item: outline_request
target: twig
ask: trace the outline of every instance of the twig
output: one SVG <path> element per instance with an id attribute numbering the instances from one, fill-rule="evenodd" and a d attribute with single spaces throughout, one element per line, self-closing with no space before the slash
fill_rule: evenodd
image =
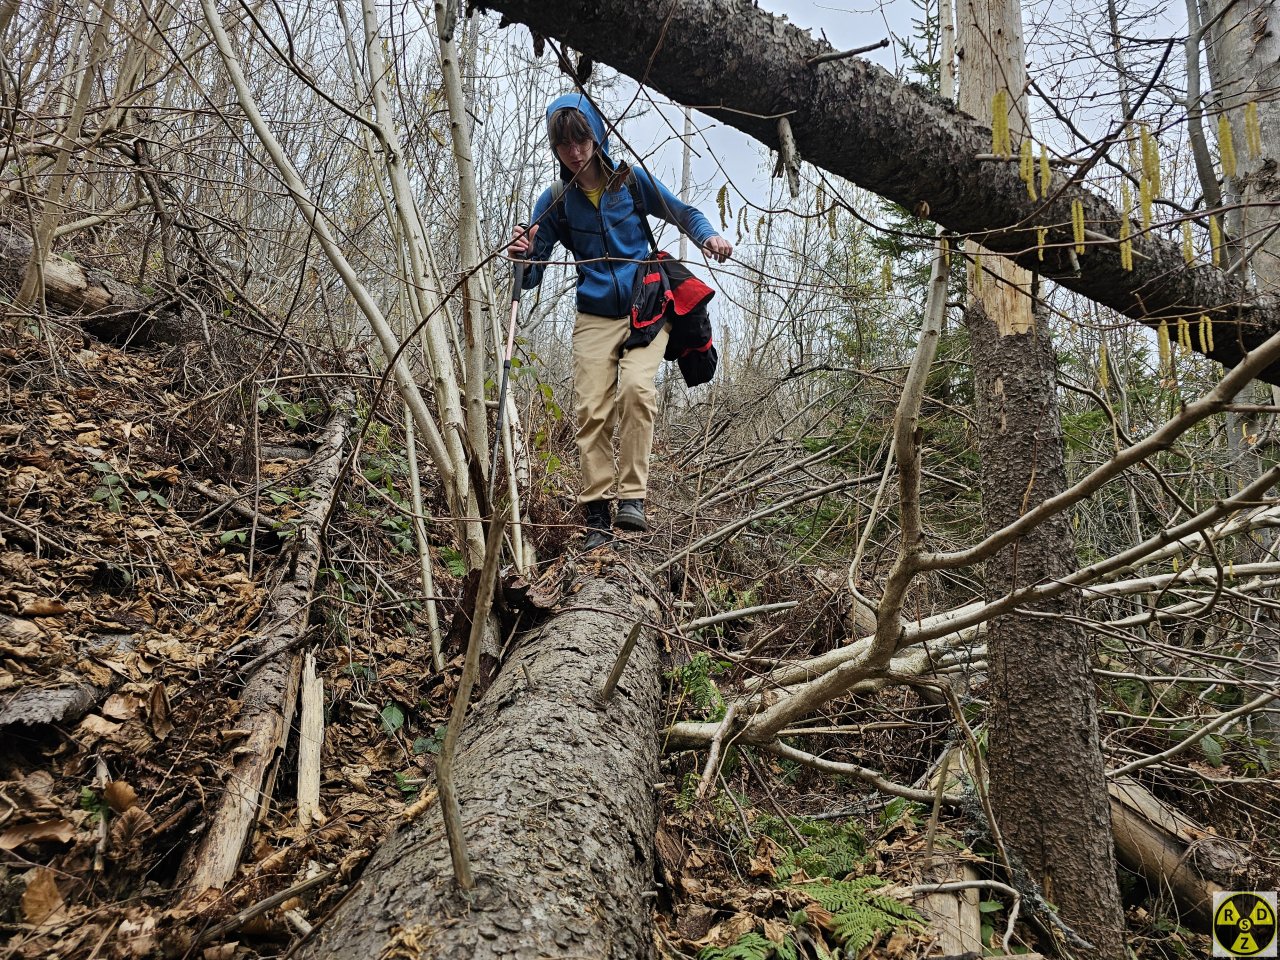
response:
<path id="1" fill-rule="evenodd" d="M 436 766 L 437 784 L 456 881 L 463 890 L 471 890 L 475 884 L 468 857 L 462 826 L 461 812 L 453 782 L 453 765 L 457 742 L 464 722 L 471 691 L 479 671 L 479 662 L 485 628 L 493 599 L 505 528 L 508 518 L 508 509 L 505 505 L 492 522 L 486 544 L 486 549 L 471 625 L 463 671 L 458 684 L 452 711 Z"/>
<path id="2" fill-rule="evenodd" d="M 682 631 L 693 631 L 758 614 L 791 609 L 799 605 L 799 601 L 785 601 L 767 604 L 727 611 L 712 616 L 696 619 L 681 627 Z"/>
<path id="3" fill-rule="evenodd" d="M 227 920 L 207 930 L 197 938 L 197 944 L 203 944 L 218 939 L 252 919 L 297 896 L 321 884 L 337 874 L 337 869 L 330 869 L 293 885 L 242 910 Z"/>
<path id="4" fill-rule="evenodd" d="M 904 786 L 887 780 L 876 771 L 853 764 L 829 760 L 792 747 L 775 740 L 760 747 L 776 755 L 802 764 L 826 773 L 853 777 L 868 783 L 885 793 L 921 803 L 933 803 L 935 798 L 932 792 Z M 945 797 L 941 802 L 948 807 L 957 807 L 961 801 L 958 797 Z"/>
<path id="5" fill-rule="evenodd" d="M 889 41 L 887 37 L 875 43 L 845 51 L 835 51 L 822 54 L 809 58 L 806 62 L 806 66 L 814 66 L 824 63 L 844 59 L 884 48 L 889 46 Z"/>
<path id="6" fill-rule="evenodd" d="M 725 735 L 732 729 L 733 722 L 736 717 L 738 705 L 734 704 L 729 706 L 721 723 L 711 741 L 708 757 L 695 796 L 698 801 L 702 800 L 718 772 L 720 755 Z"/>
<path id="7" fill-rule="evenodd" d="M 602 702 L 606 702 L 611 699 L 631 654 L 643 624 L 643 620 L 637 620 L 633 625 L 616 659 L 609 676 L 598 698 Z"/>

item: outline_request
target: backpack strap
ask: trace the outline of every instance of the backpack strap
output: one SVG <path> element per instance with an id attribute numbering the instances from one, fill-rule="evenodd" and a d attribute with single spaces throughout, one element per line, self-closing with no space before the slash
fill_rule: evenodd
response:
<path id="1" fill-rule="evenodd" d="M 566 215 L 564 195 L 567 186 L 563 179 L 558 179 L 551 184 L 550 189 L 552 196 L 551 210 L 555 219 L 557 232 L 559 236 L 561 244 L 572 253 L 571 232 Z"/>
<path id="2" fill-rule="evenodd" d="M 626 176 L 625 183 L 630 194 L 642 228 L 651 248 L 651 252 L 656 255 L 658 251 L 658 246 L 647 219 L 647 211 L 639 184 L 634 170 L 630 170 Z"/>

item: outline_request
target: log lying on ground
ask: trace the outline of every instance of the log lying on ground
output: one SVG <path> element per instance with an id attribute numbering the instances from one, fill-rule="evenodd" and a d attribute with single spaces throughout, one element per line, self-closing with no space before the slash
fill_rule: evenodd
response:
<path id="1" fill-rule="evenodd" d="M 76 316 L 81 327 L 94 336 L 114 342 L 139 341 L 179 342 L 183 338 L 181 325 L 170 309 L 157 310 L 155 299 L 105 273 L 55 255 L 49 257 L 44 263 L 45 303 L 57 312 Z M 0 289 L 13 293 L 19 288 L 31 256 L 32 244 L 28 236 L 9 226 L 0 223 Z"/>
<path id="2" fill-rule="evenodd" d="M 636 17 L 632 0 L 480 0 L 479 6 L 491 8 L 620 71 L 777 149 L 780 117 L 787 117 L 802 159 L 849 180 L 955 232 L 973 236 L 990 250 L 1009 256 L 1036 273 L 1151 326 L 1182 317 L 1211 319 L 1214 333 L 1208 351 L 1192 336 L 1193 348 L 1229 366 L 1280 328 L 1280 304 L 1275 297 L 1253 297 L 1237 277 L 1203 263 L 1188 268 L 1177 241 L 1134 228 L 1132 270 L 1123 269 L 1119 252 L 1119 211 L 1101 195 L 1070 185 L 1057 173 L 1047 198 L 1031 199 L 1020 176 L 1017 150 L 1009 160 L 991 161 L 991 131 L 952 105 L 918 87 L 905 85 L 879 66 L 855 57 L 816 63 L 833 48 L 749 0 L 670 0 L 656 16 Z M 1080 255 L 1072 253 L 1072 203 L 1079 199 L 1091 233 Z M 1280 384 L 1280 363 L 1272 363 L 1259 378 Z M 628 23 L 627 43 L 617 43 L 618 23 Z M 1037 228 L 1047 229 L 1042 262 Z"/>
<path id="3" fill-rule="evenodd" d="M 455 887 L 439 803 L 385 842 L 341 907 L 297 955 L 310 960 L 358 960 L 389 955 L 446 958 L 647 958 L 652 953 L 647 892 L 653 885 L 658 743 L 659 670 L 656 643 L 643 630 L 612 699 L 602 703 L 596 699 L 634 622 L 654 616 L 638 581 L 620 565 L 580 581 L 582 589 L 567 596 L 567 608 L 518 641 L 483 700 L 472 709 L 460 742 L 453 773 L 476 887 L 466 896 Z"/>
<path id="4" fill-rule="evenodd" d="M 312 594 L 321 558 L 321 529 L 333 501 L 353 405 L 351 393 L 344 393 L 337 401 L 335 412 L 313 462 L 311 489 L 315 496 L 305 504 L 296 539 L 298 549 L 291 573 L 275 590 L 264 617 L 265 626 L 253 651 L 265 659 L 251 674 L 242 693 L 238 724 L 248 735 L 236 752 L 238 759 L 227 780 L 225 792 L 204 837 L 184 865 L 183 873 L 189 891 L 197 896 L 210 889 L 221 889 L 234 878 L 244 844 L 256 819 L 263 799 L 270 796 L 269 780 L 278 752 L 283 749 L 298 692 L 300 656 L 292 651 L 307 628 Z"/>
<path id="5" fill-rule="evenodd" d="M 1246 857 L 1221 838 L 1214 836 L 1184 815 L 1161 802 L 1136 781 L 1128 777 L 1120 777 L 1108 783 L 1112 824 L 1118 859 L 1126 866 L 1145 877 L 1154 889 L 1171 893 L 1181 913 L 1203 923 L 1210 920 L 1214 893 L 1227 889 L 1208 877 L 1213 876 L 1226 880 L 1245 875 L 1247 867 Z"/>
<path id="6" fill-rule="evenodd" d="M 112 691 L 120 679 L 113 674 L 112 681 L 104 687 L 87 682 L 72 683 L 57 687 L 24 687 L 7 693 L 0 700 L 0 731 L 14 724 L 31 726 L 74 723 L 103 701 Z M 135 634 L 115 634 L 100 638 L 83 648 L 84 655 L 106 658 L 118 658 L 132 651 L 139 640 Z"/>

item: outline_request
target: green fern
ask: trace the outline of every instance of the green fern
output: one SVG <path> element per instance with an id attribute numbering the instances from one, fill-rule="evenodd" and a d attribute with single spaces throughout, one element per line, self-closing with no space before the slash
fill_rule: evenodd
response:
<path id="1" fill-rule="evenodd" d="M 784 937 L 782 944 L 777 944 L 754 930 L 741 936 L 735 943 L 723 948 L 711 946 L 703 948 L 698 955 L 699 960 L 799 960 L 798 946 L 791 936 Z"/>
<path id="2" fill-rule="evenodd" d="M 785 882 L 801 870 L 812 879 L 827 877 L 839 880 L 856 869 L 865 859 L 865 840 L 857 822 L 834 823 L 827 821 L 808 821 L 793 817 L 792 822 L 798 832 L 808 840 L 808 845 L 800 850 L 795 847 L 795 839 L 780 818 L 763 818 L 762 828 L 765 833 L 784 847 L 785 851 L 774 870 L 777 881 Z"/>
<path id="3" fill-rule="evenodd" d="M 911 907 L 883 894 L 876 893 L 875 889 L 885 885 L 885 881 L 873 876 L 864 877 L 843 881 L 821 881 L 800 885 L 796 888 L 832 914 L 832 931 L 847 951 L 856 953 L 874 942 L 879 936 L 904 926 L 920 931 L 924 930 L 921 916 Z"/>
<path id="4" fill-rule="evenodd" d="M 726 711 L 725 701 L 712 677 L 728 668 L 728 662 L 714 660 L 705 650 L 695 655 L 690 662 L 674 669 L 667 676 L 681 685 L 683 691 L 682 698 L 686 700 L 707 719 L 712 721 L 722 719 Z"/>

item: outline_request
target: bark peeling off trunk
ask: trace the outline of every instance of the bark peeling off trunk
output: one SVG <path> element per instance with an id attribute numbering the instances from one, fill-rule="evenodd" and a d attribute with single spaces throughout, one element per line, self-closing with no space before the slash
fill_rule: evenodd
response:
<path id="1" fill-rule="evenodd" d="M 135 288 L 119 281 L 102 271 L 88 268 L 59 256 L 50 256 L 44 263 L 45 300 L 47 305 L 60 313 L 74 315 L 83 329 L 94 336 L 113 342 L 153 342 L 176 343 L 184 339 L 185 332 L 179 319 L 170 312 L 156 312 L 151 309 L 154 301 Z M 0 224 L 0 290 L 18 291 L 33 249 L 30 238 L 21 232 Z"/>
<path id="2" fill-rule="evenodd" d="M 663 0 L 650 15 L 636 17 L 631 0 L 481 0 L 480 6 L 492 8 L 652 86 L 680 103 L 689 105 L 777 149 L 777 117 L 786 113 L 803 159 L 917 212 L 1071 289 L 1154 327 L 1164 318 L 1209 316 L 1215 324 L 1213 358 L 1229 366 L 1280 327 L 1280 305 L 1274 297 L 1252 298 L 1239 281 L 1210 266 L 1186 267 L 1177 241 L 1134 230 L 1134 270 L 1121 269 L 1117 244 L 1090 242 L 1077 258 L 1070 256 L 1072 200 L 1081 200 L 1088 228 L 1118 238 L 1119 212 L 1105 197 L 1075 187 L 1067 188 L 1063 176 L 1055 174 L 1050 203 L 1030 199 L 1018 172 L 1017 156 L 1007 163 L 976 159 L 992 149 L 990 130 L 922 88 L 902 84 L 877 65 L 855 58 L 808 67 L 807 60 L 832 49 L 801 29 L 756 7 L 752 0 Z M 1048 229 L 1044 262 L 1037 255 L 1037 227 Z M 1260 374 L 1265 381 L 1280 384 L 1280 363 Z M 617 23 L 628 24 L 628 43 L 617 43 Z"/>
<path id="3" fill-rule="evenodd" d="M 1115 872 L 1109 807 L 1100 743 L 1088 638 L 1082 626 L 1078 593 L 1071 592 L 1031 606 L 1036 615 L 1003 615 L 988 626 L 992 721 L 989 763 L 993 809 L 1014 867 L 1039 884 L 1046 899 L 1057 905 L 1064 921 L 1097 949 L 1083 955 L 1111 958 L 1124 956 L 1124 924 Z M 1055 390 L 1056 365 L 1042 317 L 1027 334 L 1000 336 L 982 309 L 969 309 L 964 317 L 971 334 L 980 441 L 984 526 L 989 532 L 1003 527 L 1028 509 L 1061 492 L 1066 484 Z M 1052 517 L 988 561 L 984 577 L 988 596 L 996 597 L 1020 586 L 1062 578 L 1075 569 L 1075 546 L 1068 513 Z"/>
<path id="4" fill-rule="evenodd" d="M 635 647 L 615 696 L 603 707 L 595 700 L 634 621 L 654 615 L 638 584 L 620 567 L 589 581 L 569 599 L 569 607 L 522 640 L 482 700 L 469 714 L 455 764 L 455 777 L 476 888 L 468 895 L 456 889 L 438 803 L 383 844 L 342 906 L 301 953 L 301 957 L 363 960 L 412 945 L 423 958 L 644 958 L 652 955 L 648 901 L 641 896 L 653 886 L 653 839 L 656 828 L 655 782 L 658 756 L 659 667 L 656 643 L 646 636 Z"/>

